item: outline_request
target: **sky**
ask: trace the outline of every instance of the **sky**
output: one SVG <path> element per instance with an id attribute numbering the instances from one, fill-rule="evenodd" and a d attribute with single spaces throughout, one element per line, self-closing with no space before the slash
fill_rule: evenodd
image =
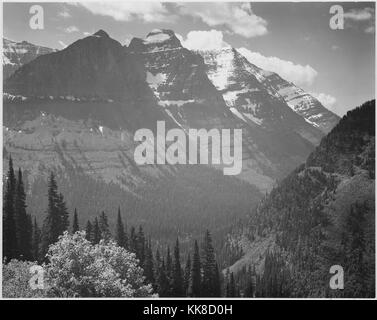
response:
<path id="1" fill-rule="evenodd" d="M 3 3 L 3 37 L 17 42 L 25 40 L 32 43 L 58 49 L 62 49 L 77 40 L 103 29 L 113 38 L 126 46 L 133 37 L 144 37 L 152 30 L 158 28 L 173 30 L 184 46 L 190 49 L 219 49 L 230 45 L 238 50 L 251 62 L 264 69 L 276 72 L 285 79 L 291 81 L 316 97 L 329 109 L 341 116 L 362 103 L 375 97 L 375 2 L 338 2 L 334 3 L 326 2 L 254 2 L 250 3 L 202 2 L 135 2 L 113 2 L 108 0 L 102 2 L 38 3 Z M 34 4 L 39 4 L 43 8 L 44 28 L 36 30 L 31 28 L 29 22 L 32 15 L 29 11 Z M 343 29 L 332 30 L 329 22 L 335 13 L 330 13 L 330 9 L 334 4 L 342 6 L 344 23 Z"/>

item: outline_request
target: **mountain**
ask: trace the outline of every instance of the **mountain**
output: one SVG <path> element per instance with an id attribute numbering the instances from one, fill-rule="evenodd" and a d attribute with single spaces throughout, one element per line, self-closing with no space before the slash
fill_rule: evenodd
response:
<path id="1" fill-rule="evenodd" d="M 292 111 L 284 98 L 277 91 L 275 85 L 272 85 L 267 79 L 271 78 L 272 74 L 257 67 L 251 63 L 235 49 L 230 47 L 219 50 L 199 52 L 204 58 L 207 68 L 207 73 L 209 78 L 219 91 L 221 92 L 226 103 L 232 112 L 242 120 L 252 125 L 263 126 L 272 128 L 278 126 L 286 126 L 293 130 L 307 140 L 317 146 L 323 134 L 314 123 L 308 122 L 306 118 L 301 114 L 297 114 L 295 109 Z"/>
<path id="2" fill-rule="evenodd" d="M 187 242 L 194 233 L 199 234 L 205 228 L 211 228 L 215 237 L 226 230 L 236 220 L 241 217 L 280 179 L 305 160 L 324 134 L 291 109 L 284 100 L 269 93 L 251 72 L 241 71 L 248 61 L 235 52 L 238 87 L 235 83 L 231 90 L 247 90 L 246 96 L 239 97 L 233 110 L 224 91 L 216 86 L 209 71 L 210 65 L 202 55 L 184 48 L 172 30 L 154 30 L 143 39 L 135 38 L 125 48 L 101 29 L 94 34 L 73 43 L 63 50 L 43 55 L 22 66 L 4 82 L 4 169 L 7 165 L 7 156 L 11 154 L 15 165 L 24 168 L 28 188 L 29 210 L 40 219 L 44 210 L 47 172 L 55 170 L 60 188 L 65 196 L 69 209 L 77 208 L 84 224 L 86 219 L 103 210 L 115 213 L 120 204 L 131 224 L 145 223 L 149 233 L 159 239 L 172 239 L 179 233 Z M 166 128 L 181 128 L 187 133 L 189 128 L 242 129 L 243 165 L 241 175 L 224 177 L 220 166 L 201 165 L 191 166 L 154 165 L 137 166 L 134 160 L 135 143 L 133 139 L 136 129 L 146 128 L 156 132 L 156 122 L 165 120 Z M 255 112 L 243 110 L 242 99 L 250 99 L 250 109 L 255 105 Z"/>
<path id="3" fill-rule="evenodd" d="M 3 79 L 6 79 L 20 67 L 25 64 L 33 60 L 37 57 L 41 55 L 47 54 L 56 51 L 50 48 L 36 45 L 30 43 L 26 41 L 16 42 L 3 38 Z"/>
<path id="4" fill-rule="evenodd" d="M 267 90 L 277 96 L 281 96 L 288 105 L 294 111 L 305 119 L 310 124 L 327 134 L 339 121 L 340 117 L 327 109 L 314 97 L 291 82 L 286 81 L 277 74 L 272 72 L 267 72 L 253 65 L 253 71 L 258 79 Z"/>
<path id="5" fill-rule="evenodd" d="M 307 159 L 306 163 L 300 166 L 278 184 L 260 203 L 250 214 L 247 226 L 243 226 L 238 240 L 246 254 L 231 267 L 232 271 L 242 273 L 246 265 L 255 265 L 259 285 L 257 296 L 293 296 L 306 297 L 310 296 L 345 297 L 374 297 L 375 252 L 375 102 L 374 99 L 347 113 Z M 330 269 L 331 265 L 341 265 L 344 270 L 344 288 L 341 292 L 329 289 Z"/>

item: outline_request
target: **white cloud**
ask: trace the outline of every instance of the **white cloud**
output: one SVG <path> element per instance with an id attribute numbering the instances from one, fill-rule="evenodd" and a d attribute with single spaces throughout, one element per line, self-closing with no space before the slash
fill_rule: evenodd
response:
<path id="1" fill-rule="evenodd" d="M 58 43 L 64 48 L 68 47 L 67 46 L 63 41 L 59 40 Z"/>
<path id="2" fill-rule="evenodd" d="M 223 39 L 223 32 L 215 30 L 211 30 L 209 31 L 190 31 L 187 36 L 185 41 L 182 36 L 178 34 L 177 37 L 181 42 L 183 46 L 191 50 L 214 50 L 229 46 Z"/>
<path id="3" fill-rule="evenodd" d="M 344 18 L 356 21 L 365 21 L 370 19 L 373 17 L 374 9 L 369 7 L 365 7 L 367 8 L 359 9 L 352 9 L 347 12 L 344 13 Z"/>
<path id="4" fill-rule="evenodd" d="M 293 62 L 285 60 L 275 57 L 267 57 L 257 52 L 253 52 L 245 48 L 239 48 L 238 51 L 250 61 L 250 62 L 263 69 L 277 73 L 283 78 L 294 83 L 299 86 L 307 85 L 306 86 L 311 85 L 318 74 L 316 70 L 309 65 L 304 66 L 299 64 L 294 64 Z"/>
<path id="5" fill-rule="evenodd" d="M 311 92 L 310 94 L 320 101 L 324 106 L 330 110 L 334 110 L 334 107 L 336 103 L 337 99 L 334 97 L 328 94 L 322 93 L 315 93 Z"/>
<path id="6" fill-rule="evenodd" d="M 68 10 L 65 8 L 64 7 L 63 11 L 59 12 L 58 15 L 58 16 L 67 19 L 65 18 L 69 18 L 72 17 Z"/>
<path id="7" fill-rule="evenodd" d="M 91 33 L 86 31 L 84 32 L 83 33 L 84 36 L 89 36 L 93 34 Z"/>
<path id="8" fill-rule="evenodd" d="M 367 33 L 372 33 L 370 34 L 375 33 L 375 26 L 373 25 L 368 27 L 364 30 L 366 34 Z"/>
<path id="9" fill-rule="evenodd" d="M 237 34 L 247 38 L 263 35 L 267 33 L 267 21 L 260 17 L 254 14 L 249 3 L 222 3 L 219 2 L 215 3 L 183 3 L 178 4 L 180 13 L 186 15 L 201 19 L 203 22 L 212 27 L 217 26 L 225 26 L 229 32 Z"/>
<path id="10" fill-rule="evenodd" d="M 73 5 L 78 5 L 85 8 L 94 14 L 99 15 L 112 17 L 114 19 L 118 21 L 129 21 L 139 19 L 145 22 L 174 22 L 176 17 L 169 12 L 164 4 L 154 1 L 145 2 L 143 1 L 138 2 L 134 1 L 130 2 L 116 2 L 105 1 L 101 2 L 82 2 L 78 4 L 70 4 Z"/>
<path id="11" fill-rule="evenodd" d="M 72 25 L 73 26 L 69 26 L 65 28 L 64 27 L 64 31 L 68 33 L 78 32 L 79 30 L 76 26 Z"/>
<path id="12" fill-rule="evenodd" d="M 345 13 L 344 14 L 344 18 L 348 21 L 346 26 L 349 27 L 356 27 L 357 24 L 362 24 L 362 27 L 365 33 L 374 34 L 375 30 L 375 12 L 374 8 L 368 7 L 366 7 L 362 9 L 352 9 Z"/>

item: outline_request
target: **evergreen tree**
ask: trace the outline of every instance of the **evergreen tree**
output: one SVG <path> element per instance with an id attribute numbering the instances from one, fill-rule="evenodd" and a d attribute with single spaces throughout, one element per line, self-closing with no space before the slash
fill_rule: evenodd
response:
<path id="1" fill-rule="evenodd" d="M 218 265 L 219 264 L 215 263 L 214 286 L 213 290 L 214 288 L 213 294 L 214 292 L 214 297 L 221 297 L 221 277 Z"/>
<path id="2" fill-rule="evenodd" d="M 93 229 L 92 224 L 88 219 L 86 227 L 86 239 L 91 242 L 93 243 L 94 242 L 93 239 Z"/>
<path id="3" fill-rule="evenodd" d="M 172 260 L 170 252 L 170 247 L 169 245 L 167 249 L 166 260 L 165 273 L 166 275 L 168 288 L 169 296 L 171 296 L 172 292 L 172 269 L 173 271 L 172 264 Z"/>
<path id="4" fill-rule="evenodd" d="M 218 285 L 217 281 L 218 277 L 218 274 L 215 257 L 214 250 L 211 237 L 209 230 L 207 230 L 205 234 L 203 249 L 203 290 L 202 294 L 206 297 L 215 297 L 218 293 Z"/>
<path id="5" fill-rule="evenodd" d="M 137 248 L 137 238 L 135 229 L 132 225 L 130 232 L 130 233 L 129 250 L 134 253 L 136 254 Z"/>
<path id="6" fill-rule="evenodd" d="M 16 234 L 18 250 L 18 258 L 22 260 L 28 260 L 31 258 L 30 245 L 30 239 L 31 231 L 29 223 L 29 217 L 26 212 L 26 196 L 22 176 L 22 172 L 19 168 L 18 175 L 14 204 L 15 212 L 15 216 Z"/>
<path id="7" fill-rule="evenodd" d="M 33 227 L 32 244 L 32 256 L 33 260 L 39 262 L 40 260 L 40 245 L 41 237 L 40 230 L 38 226 L 36 218 L 34 217 Z"/>
<path id="8" fill-rule="evenodd" d="M 64 199 L 63 195 L 60 193 L 59 192 L 57 199 L 56 206 L 60 221 L 59 226 L 59 235 L 63 234 L 65 230 L 66 231 L 67 231 L 69 227 L 69 216 L 68 212 Z"/>
<path id="9" fill-rule="evenodd" d="M 201 277 L 201 264 L 199 251 L 199 247 L 197 241 L 195 240 L 193 257 L 191 275 L 190 280 L 189 291 L 189 295 L 192 297 L 200 297 L 201 295 L 201 286 L 202 282 Z"/>
<path id="10" fill-rule="evenodd" d="M 139 230 L 137 235 L 136 250 L 136 255 L 140 262 L 140 266 L 143 268 L 144 268 L 145 256 L 145 238 L 142 226 L 139 226 Z"/>
<path id="11" fill-rule="evenodd" d="M 64 227 L 61 218 L 61 214 L 63 209 L 63 205 L 62 200 L 59 194 L 58 195 L 57 184 L 53 172 L 51 172 L 48 184 L 48 204 L 47 213 L 43 225 L 41 255 L 43 256 L 47 253 L 49 245 L 56 242 L 60 234 L 64 231 Z"/>
<path id="12" fill-rule="evenodd" d="M 236 295 L 236 290 L 234 278 L 233 272 L 231 272 L 230 275 L 229 286 L 228 293 L 227 297 L 235 297 Z"/>
<path id="13" fill-rule="evenodd" d="M 156 257 L 154 265 L 154 272 L 155 282 L 155 286 L 154 286 L 156 291 L 158 292 L 159 288 L 159 281 L 160 271 L 162 264 L 159 248 L 158 250 L 157 248 L 155 256 Z"/>
<path id="14" fill-rule="evenodd" d="M 6 185 L 3 203 L 3 255 L 7 261 L 14 258 L 18 255 L 17 241 L 17 237 L 15 215 L 15 207 L 14 200 L 15 196 L 16 180 L 13 167 L 13 162 L 11 156 L 9 159 L 9 167 L 8 169 Z"/>
<path id="15" fill-rule="evenodd" d="M 77 232 L 78 230 L 79 232 L 79 226 L 78 217 L 77 210 L 75 207 L 74 214 L 72 228 L 72 232 L 73 234 Z"/>
<path id="16" fill-rule="evenodd" d="M 181 265 L 180 261 L 179 242 L 177 237 L 176 244 L 174 250 L 174 260 L 172 274 L 172 295 L 175 297 L 180 297 L 184 296 L 183 293 L 183 281 Z"/>
<path id="17" fill-rule="evenodd" d="M 97 217 L 96 217 L 94 221 L 93 229 L 92 240 L 94 244 L 98 244 L 100 242 L 101 238 L 101 233 L 99 223 Z"/>
<path id="18" fill-rule="evenodd" d="M 107 216 L 103 210 L 102 212 L 99 219 L 100 238 L 106 241 L 110 239 L 111 237 L 111 235 L 109 227 L 108 220 Z"/>
<path id="19" fill-rule="evenodd" d="M 166 271 L 164 259 L 162 261 L 161 267 L 159 268 L 158 281 L 158 286 L 157 291 L 160 297 L 168 297 L 170 294 L 169 280 L 166 274 Z"/>
<path id="20" fill-rule="evenodd" d="M 147 246 L 146 245 L 145 259 L 144 274 L 146 278 L 147 283 L 154 284 L 155 282 L 154 273 L 153 254 L 151 246 L 151 242 L 149 239 Z"/>
<path id="21" fill-rule="evenodd" d="M 120 246 L 126 248 L 126 243 L 124 227 L 122 220 L 120 210 L 120 206 L 118 209 L 118 213 L 116 226 L 115 235 L 115 239 L 119 247 Z"/>
<path id="22" fill-rule="evenodd" d="M 191 272 L 191 258 L 189 253 L 186 262 L 184 273 L 184 295 L 187 296 L 189 295 L 189 287 Z"/>

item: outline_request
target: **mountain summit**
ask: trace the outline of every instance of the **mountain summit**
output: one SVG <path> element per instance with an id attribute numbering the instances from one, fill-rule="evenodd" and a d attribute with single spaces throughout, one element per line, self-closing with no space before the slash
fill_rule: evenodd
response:
<path id="1" fill-rule="evenodd" d="M 181 49 L 182 46 L 179 40 L 175 35 L 174 31 L 166 29 L 155 29 L 147 34 L 146 38 L 142 39 L 138 38 L 133 38 L 130 43 L 128 47 L 130 51 L 137 52 L 154 52 L 168 50 Z"/>

